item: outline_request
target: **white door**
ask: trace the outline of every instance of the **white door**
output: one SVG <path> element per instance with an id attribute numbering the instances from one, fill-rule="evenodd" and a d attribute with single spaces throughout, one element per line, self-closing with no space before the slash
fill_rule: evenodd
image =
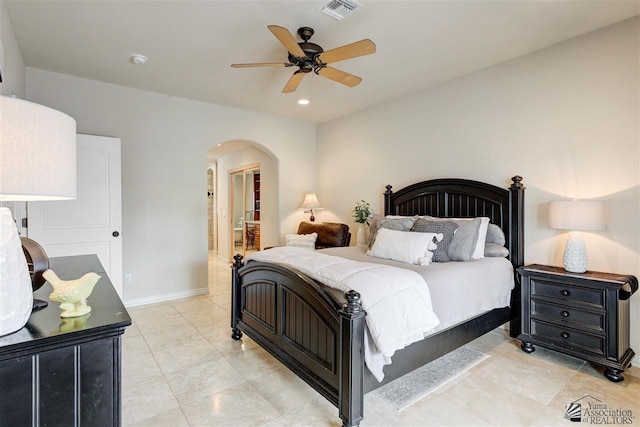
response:
<path id="1" fill-rule="evenodd" d="M 116 138 L 85 135 L 77 135 L 77 196 L 75 200 L 62 201 L 28 202 L 28 236 L 42 246 L 49 257 L 90 254 L 97 254 L 118 293 L 122 298 L 121 173 L 121 156 L 120 139 Z"/>

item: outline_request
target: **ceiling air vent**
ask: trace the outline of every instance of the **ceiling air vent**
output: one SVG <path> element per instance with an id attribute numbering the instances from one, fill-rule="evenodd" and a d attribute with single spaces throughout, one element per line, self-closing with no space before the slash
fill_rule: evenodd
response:
<path id="1" fill-rule="evenodd" d="M 329 0 L 320 10 L 320 11 L 338 20 L 341 20 L 362 5 L 352 0 Z"/>

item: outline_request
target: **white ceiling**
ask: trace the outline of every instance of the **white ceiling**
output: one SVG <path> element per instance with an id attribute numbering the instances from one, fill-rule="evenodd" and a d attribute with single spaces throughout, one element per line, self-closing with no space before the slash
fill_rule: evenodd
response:
<path id="1" fill-rule="evenodd" d="M 463 1 L 449 0 L 399 1 L 359 0 L 364 6 L 340 22 L 317 11 L 326 1 L 320 0 L 272 1 L 218 0 L 131 1 L 5 0 L 16 37 L 27 66 L 151 91 L 317 123 L 333 119 L 433 85 L 460 75 L 540 49 L 558 42 L 639 15 L 639 1 L 591 0 L 486 0 Z M 268 24 L 284 25 L 295 37 L 298 26 L 310 26 L 316 30 L 311 40 L 327 50 L 366 38 L 374 40 L 378 53 L 338 63 L 335 67 L 364 78 L 360 86 L 349 88 L 314 74 L 307 75 L 296 92 L 283 95 L 281 91 L 293 71 L 289 68 L 263 68 L 231 69 L 230 63 L 287 61 L 285 49 L 267 29 Z M 129 60 L 132 53 L 145 54 L 149 59 L 145 66 L 136 66 Z M 296 103 L 302 96 L 312 103 L 303 107 Z"/>

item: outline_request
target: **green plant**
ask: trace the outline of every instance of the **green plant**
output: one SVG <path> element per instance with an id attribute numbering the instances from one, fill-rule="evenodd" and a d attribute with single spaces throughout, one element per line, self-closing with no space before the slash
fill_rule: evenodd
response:
<path id="1" fill-rule="evenodd" d="M 372 213 L 370 204 L 364 200 L 362 200 L 358 203 L 357 203 L 353 211 L 353 217 L 356 223 L 364 224 L 368 224 L 370 220 L 371 214 Z"/>

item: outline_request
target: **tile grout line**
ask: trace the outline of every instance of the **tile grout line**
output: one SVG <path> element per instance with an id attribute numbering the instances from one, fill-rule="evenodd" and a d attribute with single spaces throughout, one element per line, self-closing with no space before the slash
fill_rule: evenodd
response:
<path id="1" fill-rule="evenodd" d="M 191 426 L 191 424 L 183 411 L 182 406 L 179 402 L 172 387 L 171 386 L 167 378 L 165 373 L 157 359 L 155 353 L 151 348 L 148 343 L 144 333 L 140 331 L 145 343 L 151 354 L 161 373 L 162 377 L 170 391 L 173 398 L 178 406 L 177 406 L 187 423 Z M 192 326 L 190 322 L 185 318 L 179 310 L 177 310 L 170 302 L 171 307 L 186 321 Z M 135 423 L 136 424 L 154 417 L 161 414 L 157 414 L 150 417 L 140 420 Z M 195 330 L 202 336 L 200 332 L 194 327 Z"/>
<path id="2" fill-rule="evenodd" d="M 584 366 L 586 362 L 582 361 L 581 365 L 576 369 L 574 373 L 562 386 L 545 405 L 533 419 L 529 425 L 529 426 L 533 426 L 535 422 L 540 416 L 547 408 L 554 409 L 549 406 L 564 389 L 578 374 L 579 372 Z"/>

